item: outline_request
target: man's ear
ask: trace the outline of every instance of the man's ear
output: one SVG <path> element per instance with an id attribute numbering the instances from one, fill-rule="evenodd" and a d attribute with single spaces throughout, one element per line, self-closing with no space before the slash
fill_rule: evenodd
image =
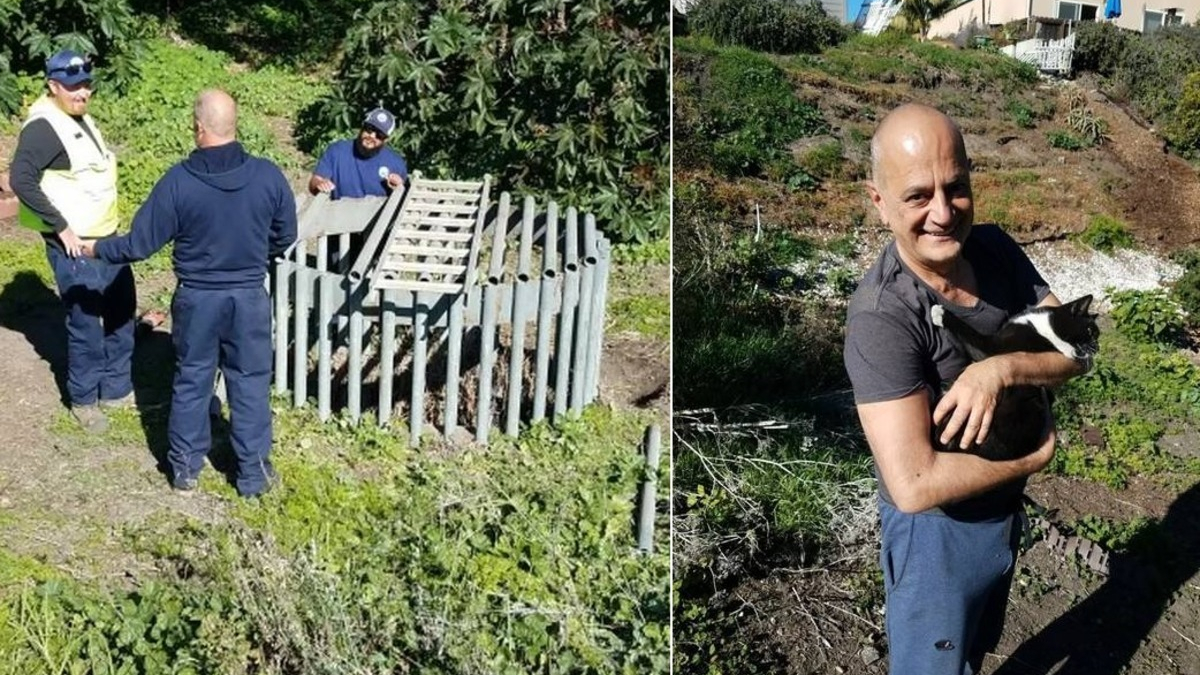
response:
<path id="1" fill-rule="evenodd" d="M 883 197 L 874 181 L 867 180 L 865 184 L 870 200 L 876 209 L 882 221 L 886 224 L 886 218 L 884 212 Z"/>

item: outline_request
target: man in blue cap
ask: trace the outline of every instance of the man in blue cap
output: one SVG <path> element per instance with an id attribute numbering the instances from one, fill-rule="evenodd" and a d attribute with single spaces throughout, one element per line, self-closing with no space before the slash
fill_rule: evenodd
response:
<path id="1" fill-rule="evenodd" d="M 92 93 L 92 62 L 74 51 L 61 51 L 51 56 L 46 65 L 47 93 L 32 104 L 20 134 L 10 170 L 10 185 L 20 201 L 19 224 L 40 233 L 45 241 L 48 260 L 66 310 L 67 348 L 67 392 L 73 416 L 88 433 L 103 433 L 109 424 L 101 407 L 120 406 L 133 403 L 131 370 L 136 302 L 134 279 L 128 265 L 80 258 L 84 245 L 115 235 L 118 223 L 116 161 L 87 110 Z"/>
<path id="2" fill-rule="evenodd" d="M 296 238 L 296 207 L 290 187 L 281 170 L 269 160 L 252 156 L 238 143 L 236 102 L 224 91 L 208 90 L 197 96 L 192 119 L 196 148 L 184 161 L 172 167 L 154 187 L 146 203 L 139 208 L 128 235 L 85 245 L 85 253 L 115 263 L 142 261 L 173 240 L 173 267 L 179 282 L 172 303 L 172 336 L 177 359 L 168 429 L 169 453 L 175 490 L 192 491 L 211 445 L 210 407 L 215 370 L 220 365 L 228 392 L 232 446 L 237 457 L 236 487 L 240 495 L 252 498 L 270 489 L 275 474 L 269 459 L 272 437 L 269 391 L 272 366 L 271 305 L 264 284 L 270 259 L 281 254 Z"/>
<path id="3" fill-rule="evenodd" d="M 357 138 L 338 141 L 329 146 L 321 157 L 307 187 L 311 194 L 329 193 L 332 199 L 372 196 L 387 196 L 393 190 L 402 186 L 408 175 L 406 161 L 386 144 L 396 130 L 397 124 L 394 115 L 385 109 L 377 108 L 366 114 Z"/>

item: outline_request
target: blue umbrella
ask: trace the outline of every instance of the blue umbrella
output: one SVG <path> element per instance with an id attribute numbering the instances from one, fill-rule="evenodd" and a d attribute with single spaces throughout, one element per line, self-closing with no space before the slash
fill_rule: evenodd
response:
<path id="1" fill-rule="evenodd" d="M 1107 0 L 1104 12 L 1105 19 L 1113 19 L 1121 16 L 1122 13 L 1120 0 Z"/>

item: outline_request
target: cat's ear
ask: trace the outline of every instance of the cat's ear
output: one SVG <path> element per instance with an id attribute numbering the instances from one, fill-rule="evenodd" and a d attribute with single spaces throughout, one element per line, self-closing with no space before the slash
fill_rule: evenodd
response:
<path id="1" fill-rule="evenodd" d="M 1088 294 L 1068 303 L 1065 307 L 1074 315 L 1087 315 L 1093 298 L 1092 294 Z"/>

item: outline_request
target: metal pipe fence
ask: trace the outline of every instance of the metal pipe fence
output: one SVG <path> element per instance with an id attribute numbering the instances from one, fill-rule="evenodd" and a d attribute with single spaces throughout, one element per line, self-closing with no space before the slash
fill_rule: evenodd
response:
<path id="1" fill-rule="evenodd" d="M 597 397 L 611 247 L 591 215 L 550 202 L 541 207 L 529 196 L 515 209 L 510 194 L 502 192 L 498 204 L 482 213 L 485 225 L 476 232 L 478 255 L 458 293 L 371 287 L 372 272 L 380 262 L 356 253 L 352 234 L 370 251 L 381 251 L 403 206 L 403 198 L 323 201 L 304 211 L 298 242 L 274 263 L 275 390 L 290 393 L 295 407 L 314 404 L 322 421 L 340 411 L 356 422 L 373 409 L 378 425 L 388 425 L 397 414 L 407 413 L 411 445 L 417 445 L 427 426 L 448 437 L 467 432 L 484 444 L 495 426 L 514 437 L 523 423 L 575 414 Z"/>

